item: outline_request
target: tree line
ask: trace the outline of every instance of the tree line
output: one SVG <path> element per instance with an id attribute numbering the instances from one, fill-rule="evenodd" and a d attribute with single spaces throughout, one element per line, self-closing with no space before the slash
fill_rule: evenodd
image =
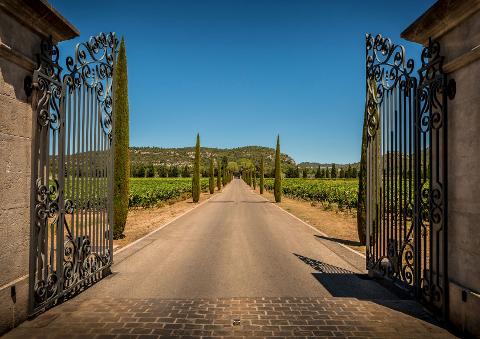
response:
<path id="1" fill-rule="evenodd" d="M 288 178 L 345 178 L 358 178 L 358 172 L 357 168 L 350 165 L 346 168 L 342 167 L 338 170 L 336 164 L 332 164 L 331 167 L 322 168 L 320 165 L 316 170 L 308 168 L 299 169 L 299 166 L 293 167 L 288 167 L 285 171 L 285 177 Z"/>
<path id="2" fill-rule="evenodd" d="M 187 178 L 192 176 L 193 171 L 193 167 L 186 165 L 182 166 L 174 165 L 157 165 L 140 163 L 136 163 L 131 166 L 130 177 L 141 178 L 148 177 L 146 178 L 157 177 L 164 178 L 171 177 L 175 178 L 178 177 L 182 177 Z M 200 172 L 202 177 L 208 177 L 209 173 L 208 168 L 201 167 Z M 215 167 L 215 176 L 217 176 L 217 170 Z"/>
<path id="3" fill-rule="evenodd" d="M 209 158 L 209 166 L 208 173 L 204 173 L 209 177 L 209 193 L 214 195 L 215 187 L 215 182 L 218 192 L 233 179 L 233 174 L 236 169 L 236 163 L 232 162 L 228 162 L 228 158 L 225 156 L 221 160 L 216 158 L 216 181 L 215 178 L 215 173 L 214 158 Z M 200 184 L 200 174 L 201 170 L 200 157 L 200 135 L 197 133 L 193 167 L 192 180 L 192 198 L 194 203 L 199 202 L 201 189 Z M 184 167 L 188 170 L 188 165 Z"/>

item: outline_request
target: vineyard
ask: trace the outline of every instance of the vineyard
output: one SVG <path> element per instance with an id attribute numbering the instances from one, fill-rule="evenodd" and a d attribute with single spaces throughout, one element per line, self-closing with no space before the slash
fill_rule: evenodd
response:
<path id="1" fill-rule="evenodd" d="M 192 190 L 192 178 L 130 178 L 130 184 L 129 207 L 152 207 L 158 204 L 171 200 L 190 197 Z M 202 191 L 208 191 L 208 178 L 201 178 L 200 182 Z"/>
<path id="2" fill-rule="evenodd" d="M 292 178 L 286 178 L 282 180 L 282 188 L 283 194 L 289 197 L 303 199 L 309 201 L 316 201 L 328 204 L 335 204 L 340 208 L 356 208 L 358 199 L 357 197 L 358 191 L 358 179 L 314 179 Z M 265 189 L 272 191 L 274 187 L 274 179 L 265 179 Z"/>

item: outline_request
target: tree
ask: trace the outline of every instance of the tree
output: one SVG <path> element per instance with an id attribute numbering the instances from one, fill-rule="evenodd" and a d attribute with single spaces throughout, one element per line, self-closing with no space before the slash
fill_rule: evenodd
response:
<path id="1" fill-rule="evenodd" d="M 169 177 L 178 177 L 179 173 L 179 170 L 177 166 L 175 164 L 174 166 L 170 166 L 169 171 Z"/>
<path id="2" fill-rule="evenodd" d="M 358 172 L 357 173 L 357 168 L 355 167 L 353 167 L 351 171 L 351 177 L 353 178 L 357 178 Z"/>
<path id="3" fill-rule="evenodd" d="M 335 164 L 333 163 L 331 168 L 331 172 L 330 177 L 332 178 L 336 178 L 337 176 L 337 172 Z"/>
<path id="4" fill-rule="evenodd" d="M 320 164 L 317 169 L 315 174 L 315 178 L 321 178 L 322 176 L 322 170 L 320 166 Z"/>
<path id="5" fill-rule="evenodd" d="M 367 118 L 368 120 L 367 104 L 364 110 L 364 114 L 362 134 L 361 151 L 360 168 L 358 176 L 359 178 L 359 186 L 357 199 L 358 203 L 357 210 L 357 231 L 359 240 L 362 244 L 366 244 L 366 196 L 367 174 Z M 376 97 L 376 84 L 374 80 L 371 80 L 367 87 L 367 98 L 371 99 Z M 375 112 L 376 115 L 379 112 Z"/>
<path id="6" fill-rule="evenodd" d="M 262 155 L 261 159 L 260 168 L 260 194 L 263 194 L 264 190 L 264 159 Z"/>
<path id="7" fill-rule="evenodd" d="M 149 163 L 145 168 L 145 177 L 149 178 L 154 177 L 155 173 L 153 164 L 151 163 Z"/>
<path id="8" fill-rule="evenodd" d="M 282 194 L 281 173 L 280 150 L 280 144 L 279 135 L 277 135 L 277 140 L 275 156 L 275 173 L 274 186 L 274 190 L 275 202 L 280 203 Z"/>
<path id="9" fill-rule="evenodd" d="M 343 168 L 340 168 L 339 177 L 341 178 L 345 178 L 345 172 Z"/>
<path id="10" fill-rule="evenodd" d="M 113 198 L 113 237 L 117 239 L 123 236 L 125 226 L 128 212 L 130 163 L 129 162 L 129 113 L 128 90 L 127 61 L 125 43 L 124 38 L 122 37 L 119 49 L 118 59 L 116 60 L 116 64 L 114 81 L 115 81 L 114 87 L 115 93 L 114 100 L 114 116 L 115 128 L 113 132 L 114 142 L 113 141 L 114 151 L 114 171 L 113 175 L 114 179 Z"/>
<path id="11" fill-rule="evenodd" d="M 214 169 L 213 159 L 210 159 L 209 176 L 209 188 L 210 194 L 213 194 L 214 192 L 215 186 Z"/>
<path id="12" fill-rule="evenodd" d="M 161 165 L 157 167 L 157 172 L 158 176 L 164 178 L 168 176 L 168 170 L 166 166 L 165 165 Z"/>
<path id="13" fill-rule="evenodd" d="M 256 187 L 256 173 L 255 168 L 252 172 L 253 184 L 253 188 L 255 191 Z"/>
<path id="14" fill-rule="evenodd" d="M 304 168 L 303 173 L 303 178 L 308 178 L 308 168 Z"/>
<path id="15" fill-rule="evenodd" d="M 221 164 L 219 160 L 217 158 L 217 190 L 220 191 L 221 189 L 221 173 L 222 169 L 221 168 Z"/>
<path id="16" fill-rule="evenodd" d="M 132 168 L 131 173 L 133 177 L 141 177 L 141 178 L 145 177 L 145 167 L 141 162 L 140 164 L 136 164 L 132 166 Z"/>
<path id="17" fill-rule="evenodd" d="M 198 202 L 200 197 L 200 188 L 201 190 L 200 183 L 200 139 L 199 134 L 197 134 L 195 150 L 195 155 L 193 171 L 192 186 L 192 194 L 193 202 Z"/>
<path id="18" fill-rule="evenodd" d="M 227 183 L 227 174 L 228 158 L 225 156 L 223 156 L 222 159 L 222 186 L 225 186 Z"/>
<path id="19" fill-rule="evenodd" d="M 185 178 L 186 178 L 190 177 L 190 173 L 188 165 L 185 165 L 182 171 L 182 172 L 181 176 Z"/>
<path id="20" fill-rule="evenodd" d="M 330 178 L 330 175 L 331 173 L 328 167 L 325 169 L 325 178 Z"/>
<path id="21" fill-rule="evenodd" d="M 232 174 L 238 172 L 239 168 L 237 162 L 231 161 L 227 163 L 227 170 L 230 172 L 230 178 Z"/>
<path id="22" fill-rule="evenodd" d="M 345 173 L 345 177 L 348 178 L 352 177 L 352 169 L 351 165 L 348 165 L 348 167 Z"/>

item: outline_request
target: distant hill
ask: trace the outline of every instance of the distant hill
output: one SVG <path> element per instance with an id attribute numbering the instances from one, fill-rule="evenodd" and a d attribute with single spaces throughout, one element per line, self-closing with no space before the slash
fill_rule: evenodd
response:
<path id="1" fill-rule="evenodd" d="M 130 147 L 130 158 L 132 170 L 135 168 L 147 167 L 151 168 L 156 167 L 165 167 L 172 168 L 177 166 L 180 170 L 186 166 L 191 167 L 193 163 L 195 150 L 194 147 L 173 148 L 147 147 Z M 245 162 L 253 162 L 259 168 L 260 159 L 263 155 L 265 162 L 265 175 L 273 175 L 274 163 L 275 149 L 267 147 L 257 146 L 246 146 L 227 149 L 208 147 L 201 147 L 201 166 L 206 172 L 210 158 L 222 160 L 225 156 L 228 162 L 236 162 L 240 169 Z M 282 153 L 281 156 L 282 167 L 284 171 L 293 173 L 297 165 L 294 159 L 287 154 Z M 312 177 L 319 164 L 322 168 L 331 167 L 331 163 L 325 164 L 321 164 L 314 162 L 303 162 L 298 165 L 300 169 L 308 168 L 311 169 L 310 174 Z M 351 164 L 336 164 L 337 169 L 346 168 L 350 165 L 359 169 L 359 163 Z M 143 172 L 139 175 L 143 176 Z M 153 168 L 152 171 L 157 171 Z"/>
<path id="2" fill-rule="evenodd" d="M 152 164 L 155 166 L 161 165 L 172 166 L 191 166 L 193 163 L 195 147 L 171 148 L 147 147 L 130 147 L 130 158 L 132 165 L 139 164 Z M 257 146 L 245 146 L 236 148 L 226 149 L 206 147 L 201 147 L 201 161 L 203 165 L 207 165 L 210 158 L 218 158 L 227 157 L 228 161 L 233 161 L 240 163 L 242 159 L 249 159 L 255 162 L 259 162 L 262 155 L 264 156 L 266 167 L 273 166 L 274 160 L 275 150 L 272 148 Z M 295 161 L 288 154 L 281 154 L 281 160 L 284 165 L 295 165 Z"/>
<path id="3" fill-rule="evenodd" d="M 315 169 L 319 166 L 322 168 L 331 167 L 333 163 L 326 163 L 308 162 L 302 162 L 297 165 L 301 168 L 310 168 Z M 346 164 L 335 164 L 337 168 L 346 168 L 349 166 L 359 169 L 360 165 L 359 161 L 354 163 Z"/>

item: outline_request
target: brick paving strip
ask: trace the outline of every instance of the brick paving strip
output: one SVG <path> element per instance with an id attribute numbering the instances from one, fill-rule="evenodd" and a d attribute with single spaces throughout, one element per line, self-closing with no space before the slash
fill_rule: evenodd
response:
<path id="1" fill-rule="evenodd" d="M 405 300 L 375 302 L 350 298 L 295 297 L 265 298 L 253 298 L 166 299 L 121 299 L 105 298 L 84 300 L 75 298 L 48 311 L 34 319 L 26 322 L 5 336 L 9 338 L 152 338 L 156 337 L 197 338 L 221 337 L 228 338 L 282 337 L 319 338 L 329 337 L 360 338 L 450 338 L 454 336 L 437 325 L 416 302 Z"/>

